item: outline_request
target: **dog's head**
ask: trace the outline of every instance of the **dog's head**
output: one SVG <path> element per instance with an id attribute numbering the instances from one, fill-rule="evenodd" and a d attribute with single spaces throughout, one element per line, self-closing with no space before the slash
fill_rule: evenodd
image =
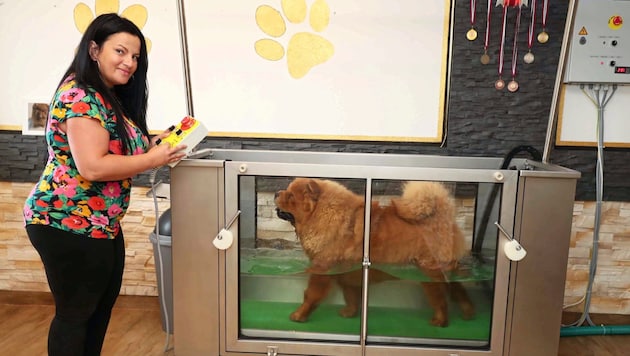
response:
<path id="1" fill-rule="evenodd" d="M 321 192 L 320 186 L 316 180 L 307 178 L 295 178 L 288 186 L 285 190 L 280 190 L 275 193 L 275 200 L 277 214 L 279 218 L 291 222 L 293 225 L 298 224 L 306 220 L 310 214 L 314 211 Z"/>

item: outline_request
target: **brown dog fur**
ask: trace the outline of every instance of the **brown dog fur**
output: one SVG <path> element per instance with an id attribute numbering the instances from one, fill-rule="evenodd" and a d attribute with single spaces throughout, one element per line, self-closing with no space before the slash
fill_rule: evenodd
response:
<path id="1" fill-rule="evenodd" d="M 450 294 L 462 309 L 464 318 L 471 318 L 474 314 L 474 308 L 466 292 L 458 282 L 446 282 L 445 273 L 456 269 L 459 259 L 465 255 L 464 237 L 455 221 L 455 208 L 450 194 L 442 184 L 434 182 L 418 182 L 406 182 L 402 196 L 392 199 L 390 206 L 382 206 L 376 202 L 371 203 L 370 248 L 370 263 L 413 264 L 422 270 L 433 282 L 422 282 L 423 289 L 434 312 L 431 324 L 438 326 L 448 326 L 447 300 L 444 286 L 448 287 Z M 324 274 L 332 270 L 358 263 L 363 260 L 364 212 L 364 197 L 352 192 L 338 182 L 320 179 L 296 178 L 287 188 L 276 193 L 275 203 L 280 212 L 291 214 L 296 233 L 305 252 L 311 262 L 309 282 L 304 294 L 303 304 L 289 317 L 295 321 L 306 321 L 309 315 L 328 294 L 334 281 L 341 287 L 346 305 L 339 313 L 346 318 L 357 315 L 361 298 L 361 270 L 335 274 Z M 371 267 L 369 277 L 370 283 L 396 278 L 386 273 Z"/>

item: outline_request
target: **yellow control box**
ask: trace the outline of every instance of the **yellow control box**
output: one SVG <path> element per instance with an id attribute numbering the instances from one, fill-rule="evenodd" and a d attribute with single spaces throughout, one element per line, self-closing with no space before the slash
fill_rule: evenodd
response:
<path id="1" fill-rule="evenodd" d="M 186 116 L 176 125 L 174 127 L 168 136 L 161 140 L 160 144 L 167 143 L 172 147 L 183 144 L 187 146 L 184 152 L 188 155 L 207 135 L 208 131 L 202 123 L 190 116 Z M 169 163 L 169 167 L 174 167 L 178 162 L 173 163 Z"/>

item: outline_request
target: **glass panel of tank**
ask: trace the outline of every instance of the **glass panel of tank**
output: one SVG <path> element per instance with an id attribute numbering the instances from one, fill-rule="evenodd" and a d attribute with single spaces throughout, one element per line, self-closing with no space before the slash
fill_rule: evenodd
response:
<path id="1" fill-rule="evenodd" d="M 498 220 L 500 184 L 482 183 L 372 180 L 369 187 L 366 179 L 335 179 L 304 177 L 239 176 L 239 315 L 240 337 L 321 340 L 357 343 L 360 339 L 362 315 L 366 309 L 367 344 L 413 344 L 444 345 L 485 349 L 489 346 L 494 285 L 497 232 L 494 222 Z M 370 196 L 369 285 L 363 289 L 364 270 L 365 201 Z"/>
<path id="2" fill-rule="evenodd" d="M 367 341 L 371 344 L 395 344 L 436 345 L 481 348 L 488 348 L 491 329 L 491 314 L 494 290 L 496 243 L 496 227 L 492 224 L 497 220 L 496 209 L 484 209 L 489 201 L 480 198 L 493 186 L 488 183 L 374 180 L 372 184 L 372 203 L 370 241 L 370 268 L 367 325 Z M 475 224 L 482 214 L 487 214 L 492 237 L 484 241 L 476 239 Z M 491 206 L 499 206 L 492 201 Z"/>

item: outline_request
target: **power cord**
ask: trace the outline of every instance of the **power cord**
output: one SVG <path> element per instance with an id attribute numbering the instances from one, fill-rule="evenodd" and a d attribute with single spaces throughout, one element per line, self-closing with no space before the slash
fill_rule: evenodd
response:
<path id="1" fill-rule="evenodd" d="M 159 167 L 151 170 L 149 178 L 151 186 L 151 191 L 154 204 L 155 218 L 156 223 L 155 230 L 157 245 L 158 262 L 160 267 L 159 270 L 160 286 L 160 297 L 162 309 L 162 313 L 164 317 L 164 321 L 166 333 L 164 351 L 163 349 L 164 354 L 171 350 L 170 345 L 170 336 L 172 332 L 170 329 L 170 321 L 165 294 L 164 279 L 164 267 L 160 244 L 161 237 L 159 223 L 160 214 L 156 191 L 157 187 L 156 181 L 157 173 L 163 167 Z"/>

